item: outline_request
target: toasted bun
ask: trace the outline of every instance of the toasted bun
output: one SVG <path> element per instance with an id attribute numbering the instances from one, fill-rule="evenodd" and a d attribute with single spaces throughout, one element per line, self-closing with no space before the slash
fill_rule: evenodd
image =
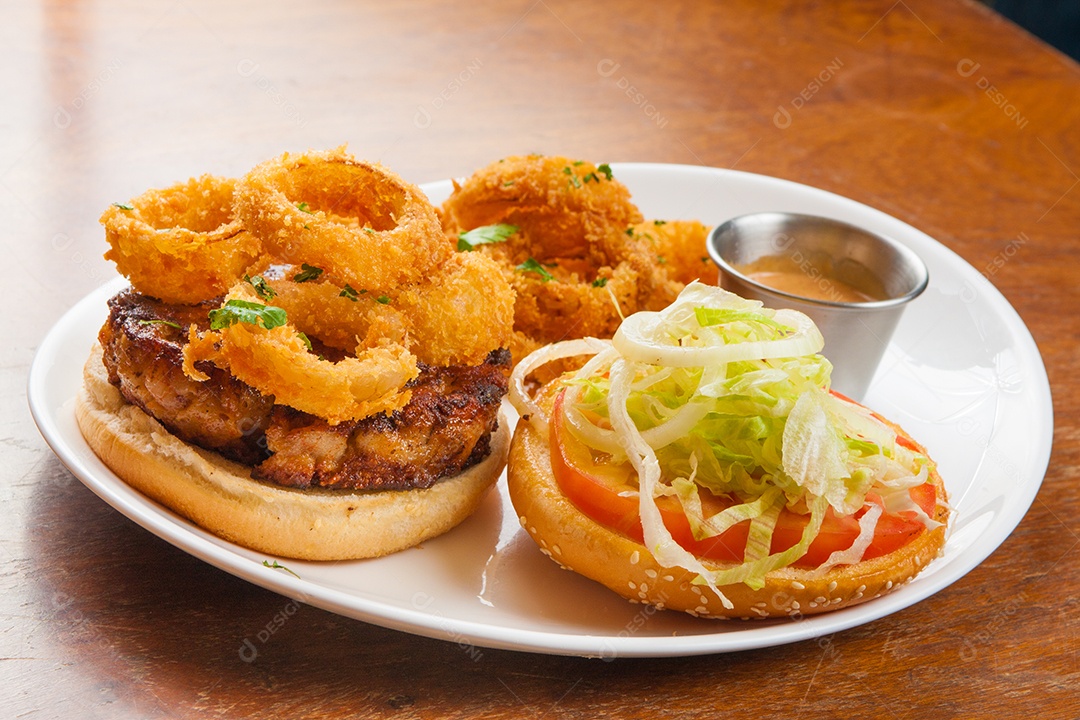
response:
<path id="1" fill-rule="evenodd" d="M 140 409 L 127 403 L 108 379 L 97 344 L 84 368 L 84 383 L 76 402 L 76 419 L 86 441 L 103 462 L 127 484 L 220 537 L 252 549 L 273 555 L 308 560 L 335 560 L 377 557 L 407 548 L 452 529 L 475 510 L 504 467 L 509 437 L 508 424 L 504 415 L 491 439 L 491 452 L 485 460 L 454 477 L 441 480 L 428 489 L 359 492 L 288 489 L 252 479 L 249 468 L 180 440 Z"/>
<path id="2" fill-rule="evenodd" d="M 551 468 L 549 438 L 530 423 L 519 422 L 510 447 L 507 478 L 510 497 L 520 521 L 545 554 L 566 568 L 599 582 L 631 601 L 684 611 L 696 616 L 716 618 L 759 618 L 809 615 L 853 605 L 879 596 L 909 581 L 931 560 L 939 555 L 945 542 L 945 525 L 920 534 L 904 547 L 889 554 L 853 565 L 837 566 L 823 573 L 808 569 L 789 567 L 768 573 L 764 587 L 756 591 L 741 583 L 719 588 L 734 606 L 728 609 L 708 586 L 692 584 L 696 574 L 680 568 L 664 568 L 653 558 L 644 545 L 602 525 L 582 513 L 560 490 Z M 945 524 L 949 512 L 941 477 L 935 469 L 929 478 L 938 491 L 939 502 L 933 519 Z M 706 562 L 706 567 L 721 569 L 726 565 Z"/>

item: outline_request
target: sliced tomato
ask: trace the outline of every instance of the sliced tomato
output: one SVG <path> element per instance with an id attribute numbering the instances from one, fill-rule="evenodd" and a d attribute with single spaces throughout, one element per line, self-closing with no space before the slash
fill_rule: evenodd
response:
<path id="1" fill-rule="evenodd" d="M 590 450 L 566 430 L 562 406 L 564 393 L 560 393 L 555 400 L 553 411 L 551 460 L 556 481 L 562 491 L 585 515 L 605 526 L 639 542 L 643 540 L 633 467 L 624 463 L 610 464 L 596 461 Z M 704 540 L 695 539 L 688 521 L 676 499 L 663 496 L 656 501 L 664 524 L 678 543 L 697 557 L 729 562 L 742 562 L 750 521 L 739 523 L 720 535 Z M 820 531 L 805 555 L 793 564 L 799 567 L 818 567 L 835 551 L 848 549 L 859 534 L 858 521 L 864 510 L 850 516 L 837 516 L 831 508 L 827 512 Z M 913 513 L 882 514 L 878 521 L 874 538 L 863 557 L 869 559 L 894 551 L 916 537 L 925 528 Z M 779 516 L 772 538 L 771 553 L 781 552 L 797 544 L 810 517 L 784 509 Z M 699 490 L 705 515 L 710 516 L 732 505 L 734 500 Z M 911 491 L 913 499 L 927 514 L 932 514 L 936 499 L 934 486 L 925 484 Z"/>

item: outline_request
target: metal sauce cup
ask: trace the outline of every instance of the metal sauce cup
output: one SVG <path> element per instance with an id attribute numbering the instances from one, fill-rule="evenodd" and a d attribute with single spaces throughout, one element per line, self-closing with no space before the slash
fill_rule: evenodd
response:
<path id="1" fill-rule="evenodd" d="M 744 297 L 762 301 L 767 307 L 799 310 L 813 319 L 826 339 L 823 354 L 833 363 L 832 388 L 854 399 L 862 400 L 906 304 L 920 295 L 928 285 L 928 269 L 918 256 L 908 248 L 891 239 L 836 220 L 811 215 L 771 212 L 742 215 L 713 228 L 708 237 L 708 253 L 720 269 L 721 287 Z M 755 270 L 772 269 L 801 273 L 799 280 L 820 286 L 814 289 L 830 299 L 819 299 L 776 289 L 747 276 L 748 267 Z M 869 297 L 864 301 L 844 301 L 829 283 L 837 280 Z"/>

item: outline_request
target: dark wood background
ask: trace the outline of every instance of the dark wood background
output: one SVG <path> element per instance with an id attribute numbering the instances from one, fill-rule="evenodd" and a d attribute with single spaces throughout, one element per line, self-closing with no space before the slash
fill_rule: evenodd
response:
<path id="1" fill-rule="evenodd" d="M 0 716 L 13 718 L 618 717 L 691 717 L 1074 718 L 1080 716 L 1078 523 L 1080 271 L 1080 67 L 976 3 L 893 0 L 827 2 L 494 2 L 172 2 L 48 0 L 5 6 L 0 33 L 0 195 L 4 342 L 0 344 Z M 1055 450 L 1041 491 L 1017 531 L 979 567 L 931 600 L 865 626 L 815 640 L 758 651 L 679 659 L 598 661 L 489 650 L 468 653 L 454 643 L 415 637 L 301 606 L 249 664 L 238 659 L 239 644 L 290 602 L 195 560 L 139 528 L 105 505 L 66 471 L 35 430 L 25 400 L 26 374 L 42 336 L 67 308 L 112 276 L 97 216 L 109 203 L 206 172 L 233 176 L 282 151 L 332 147 L 347 142 L 357 156 L 381 161 L 414 183 L 459 176 L 507 154 L 540 151 L 607 161 L 648 161 L 729 167 L 791 179 L 849 196 L 915 225 L 957 252 L 1001 289 L 1030 327 L 1046 362 L 1056 404 Z"/>

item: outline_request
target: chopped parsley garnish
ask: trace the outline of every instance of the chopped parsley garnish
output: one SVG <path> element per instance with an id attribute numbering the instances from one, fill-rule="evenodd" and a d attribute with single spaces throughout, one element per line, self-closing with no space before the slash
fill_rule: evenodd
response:
<path id="1" fill-rule="evenodd" d="M 297 334 L 304 343 L 306 347 L 309 351 L 314 350 L 310 339 L 305 333 L 297 331 Z"/>
<path id="2" fill-rule="evenodd" d="M 608 278 L 602 277 L 598 277 L 591 283 L 592 287 L 600 288 L 605 287 L 608 281 Z"/>
<path id="3" fill-rule="evenodd" d="M 265 300 L 271 300 L 278 294 L 260 274 L 253 277 L 245 274 L 243 279 L 251 285 L 259 297 Z"/>
<path id="4" fill-rule="evenodd" d="M 660 220 L 658 219 L 653 221 L 654 226 L 661 226 L 667 224 L 667 220 Z"/>
<path id="5" fill-rule="evenodd" d="M 229 327 L 239 322 L 255 325 L 260 325 L 269 330 L 286 324 L 287 320 L 286 311 L 280 307 L 270 306 L 259 303 L 235 299 L 230 299 L 222 307 L 210 311 L 208 315 L 211 322 L 211 329 L 217 330 Z"/>
<path id="6" fill-rule="evenodd" d="M 626 231 L 625 229 L 625 234 L 628 236 L 633 237 L 634 233 L 634 229 L 631 225 L 631 227 L 627 227 Z"/>
<path id="7" fill-rule="evenodd" d="M 576 188 L 580 188 L 582 184 L 580 180 L 574 171 L 570 166 L 563 167 L 563 171 L 569 178 L 569 182 L 572 186 Z"/>
<path id="8" fill-rule="evenodd" d="M 300 579 L 300 576 L 289 568 L 278 563 L 276 560 L 271 563 L 270 561 L 264 560 L 262 564 L 267 568 L 284 570 L 298 579 Z"/>
<path id="9" fill-rule="evenodd" d="M 379 303 L 385 305 L 391 303 L 391 297 L 384 295 L 379 296 L 375 299 Z"/>
<path id="10" fill-rule="evenodd" d="M 505 242 L 511 236 L 519 230 L 518 226 L 500 223 L 492 225 L 481 226 L 459 234 L 457 247 L 458 251 L 470 251 L 479 245 Z"/>
<path id="11" fill-rule="evenodd" d="M 301 283 L 317 279 L 324 272 L 322 268 L 312 266 L 306 263 L 302 263 L 301 271 L 296 274 L 292 278 L 294 282 Z"/>
<path id="12" fill-rule="evenodd" d="M 368 226 L 364 226 L 362 229 L 369 234 L 373 235 L 377 232 L 372 228 Z"/>
<path id="13" fill-rule="evenodd" d="M 344 297 L 348 299 L 353 302 L 358 302 L 358 294 L 356 290 L 351 287 L 347 282 L 344 287 L 339 294 L 339 297 Z"/>
<path id="14" fill-rule="evenodd" d="M 146 319 L 138 321 L 140 325 L 144 325 L 161 324 L 178 329 L 182 329 L 182 326 L 176 322 L 162 319 Z"/>
<path id="15" fill-rule="evenodd" d="M 596 172 L 589 172 L 584 176 L 584 180 L 586 183 L 591 181 L 594 182 L 599 183 L 600 179 L 599 175 L 603 175 L 608 181 L 612 180 L 613 175 L 610 166 L 606 163 L 598 166 Z"/>
<path id="16" fill-rule="evenodd" d="M 304 213 L 309 214 L 314 214 L 307 202 L 301 202 L 296 205 L 298 210 Z"/>
<path id="17" fill-rule="evenodd" d="M 117 203 L 112 203 L 113 206 L 126 211 L 130 211 L 135 210 L 133 206 L 129 204 L 116 202 Z"/>
<path id="18" fill-rule="evenodd" d="M 553 279 L 553 276 L 547 271 L 543 265 L 534 258 L 530 257 L 524 262 L 516 266 L 516 270 L 523 272 L 532 272 L 538 274 L 543 282 L 547 282 Z"/>

